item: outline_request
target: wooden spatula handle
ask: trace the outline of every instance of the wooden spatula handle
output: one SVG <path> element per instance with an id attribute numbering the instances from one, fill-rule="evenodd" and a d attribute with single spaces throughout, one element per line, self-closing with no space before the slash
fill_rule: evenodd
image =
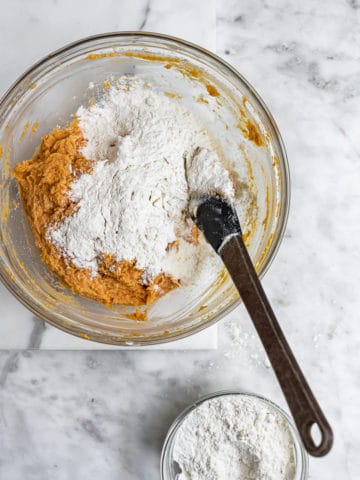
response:
<path id="1" fill-rule="evenodd" d="M 330 451 L 333 441 L 333 432 L 313 394 L 288 344 L 272 309 L 256 273 L 249 255 L 240 234 L 231 237 L 220 248 L 218 252 L 223 260 L 260 337 L 287 401 L 295 421 L 303 443 L 307 451 L 314 456 L 324 456 Z M 311 428 L 316 423 L 321 433 L 321 440 L 319 444 L 315 444 L 311 434 Z"/>

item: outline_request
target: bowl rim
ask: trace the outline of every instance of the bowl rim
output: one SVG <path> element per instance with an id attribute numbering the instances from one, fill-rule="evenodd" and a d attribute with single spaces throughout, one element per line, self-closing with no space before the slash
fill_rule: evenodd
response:
<path id="1" fill-rule="evenodd" d="M 67 44 L 45 56 L 31 66 L 11 84 L 0 99 L 0 122 L 1 120 L 1 112 L 5 110 L 12 97 L 21 86 L 22 82 L 39 68 L 50 65 L 56 58 L 73 49 L 98 41 L 114 38 L 121 38 L 129 36 L 142 37 L 154 40 L 165 40 L 193 50 L 213 60 L 229 71 L 244 85 L 259 104 L 273 130 L 281 155 L 279 160 L 283 177 L 281 188 L 282 201 L 281 206 L 282 210 L 274 237 L 271 243 L 266 256 L 259 270 L 259 277 L 262 278 L 272 264 L 282 242 L 288 221 L 291 194 L 290 187 L 290 175 L 288 159 L 284 142 L 278 127 L 269 109 L 259 94 L 240 72 L 226 61 L 216 54 L 196 44 L 174 36 L 154 32 L 140 31 L 114 31 L 88 36 Z M 165 336 L 136 337 L 129 339 L 107 336 L 71 325 L 71 326 L 55 321 L 39 308 L 26 298 L 22 296 L 14 281 L 10 281 L 4 267 L 2 259 L 0 257 L 0 280 L 15 298 L 34 314 L 55 327 L 73 335 L 98 343 L 138 348 L 142 346 L 155 345 L 173 342 L 193 335 L 215 324 L 242 303 L 240 298 L 236 298 L 225 308 L 212 317 L 190 329 Z"/>
<path id="2" fill-rule="evenodd" d="M 169 451 L 173 445 L 177 431 L 190 413 L 202 404 L 214 398 L 230 396 L 238 396 L 248 398 L 254 398 L 262 402 L 280 414 L 285 419 L 290 430 L 294 441 L 294 447 L 296 454 L 296 466 L 300 465 L 301 470 L 296 472 L 299 476 L 299 480 L 307 480 L 309 471 L 309 457 L 302 443 L 301 438 L 292 417 L 282 408 L 274 402 L 262 395 L 244 390 L 234 389 L 224 389 L 202 396 L 197 400 L 189 405 L 181 411 L 172 423 L 169 428 L 163 443 L 160 460 L 160 474 L 161 480 L 174 480 L 168 478 L 164 472 L 167 466 Z"/>

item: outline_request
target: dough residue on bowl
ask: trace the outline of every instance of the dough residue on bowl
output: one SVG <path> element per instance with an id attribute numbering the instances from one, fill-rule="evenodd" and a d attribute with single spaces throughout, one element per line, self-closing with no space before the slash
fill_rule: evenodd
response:
<path id="1" fill-rule="evenodd" d="M 201 266 L 215 255 L 200 234 L 188 215 L 189 187 L 201 173 L 186 168 L 195 156 L 203 158 L 202 178 L 209 179 L 212 175 L 218 189 L 224 179 L 219 174 L 223 169 L 217 150 L 217 144 L 201 122 L 178 101 L 152 89 L 150 85 L 135 77 L 122 77 L 107 89 L 99 100 L 89 107 L 80 107 L 73 122 L 67 128 L 54 130 L 44 137 L 34 157 L 15 166 L 15 175 L 20 186 L 22 200 L 43 260 L 77 293 L 104 303 L 134 305 L 150 304 L 167 292 L 192 280 Z M 233 189 L 226 171 L 226 189 Z"/>

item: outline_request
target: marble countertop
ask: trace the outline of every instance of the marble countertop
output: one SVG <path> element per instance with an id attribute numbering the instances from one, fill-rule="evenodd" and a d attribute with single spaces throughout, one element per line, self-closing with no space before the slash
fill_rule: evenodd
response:
<path id="1" fill-rule="evenodd" d="M 98 18 L 95 5 L 85 16 L 82 2 L 77 3 L 77 9 L 72 8 L 70 1 L 62 1 L 61 6 L 42 0 L 33 0 L 31 4 L 20 1 L 12 3 L 12 7 L 6 10 L 2 34 L 6 40 L 0 48 L 5 69 L 0 77 L 0 96 L 14 80 L 20 74 L 35 61 L 71 41 L 104 31 L 117 30 L 136 30 L 143 28 L 184 37 L 211 50 L 216 50 L 216 8 L 215 1 L 208 2 L 207 10 L 203 12 L 201 2 L 188 2 L 181 10 L 182 0 L 173 4 L 172 8 L 166 9 L 163 1 L 153 1 L 150 6 L 143 0 L 119 3 L 104 10 L 101 22 Z M 95 343 L 76 336 L 70 336 L 66 333 L 47 324 L 22 306 L 0 283 L 0 318 L 5 319 L 0 324 L 0 349 L 15 350 L 33 349 L 52 350 L 110 350 L 122 348 L 115 346 Z M 203 349 L 216 348 L 218 343 L 218 327 L 215 325 L 191 337 L 153 347 L 144 347 L 148 349 Z M 16 33 L 25 30 L 32 38 L 31 44 Z M 41 15 L 33 16 L 36 11 L 41 11 Z M 119 21 L 110 23 L 110 17 Z M 30 30 L 31 25 L 37 26 L 35 30 Z M 82 19 L 81 23 L 77 21 L 77 17 Z M 42 35 L 48 40 L 44 43 Z M 24 13 L 19 16 L 20 9 Z M 14 32 L 13 24 L 17 24 Z M 13 55 L 14 50 L 18 55 Z M 11 49 L 6 47 L 12 45 Z"/>
<path id="2" fill-rule="evenodd" d="M 78 1 L 15 0 L 1 3 L 2 21 L 0 51 L 2 62 L 1 82 L 4 87 L 39 57 L 69 41 L 98 32 L 123 29 L 143 29 L 183 35 L 201 44 L 204 38 L 204 27 L 216 30 L 216 44 L 211 47 L 241 72 L 259 92 L 275 117 L 287 147 L 292 177 L 292 203 L 287 231 L 279 253 L 264 280 L 264 285 L 297 357 L 335 432 L 334 450 L 324 459 L 310 459 L 310 478 L 315 480 L 356 480 L 360 478 L 360 414 L 358 406 L 360 395 L 360 324 L 359 320 L 360 200 L 360 147 L 357 142 L 360 132 L 360 3 L 356 0 L 323 2 L 310 0 L 299 2 L 276 0 L 211 1 L 187 0 Z M 284 400 L 245 310 L 240 307 L 219 323 L 219 345 L 217 350 L 191 351 L 0 351 L 0 477 L 7 480 L 90 479 L 155 480 L 159 478 L 159 458 L 164 437 L 172 421 L 183 408 L 204 394 L 226 388 L 234 388 L 257 392 L 284 406 Z M 6 294 L 2 290 L 0 303 Z"/>

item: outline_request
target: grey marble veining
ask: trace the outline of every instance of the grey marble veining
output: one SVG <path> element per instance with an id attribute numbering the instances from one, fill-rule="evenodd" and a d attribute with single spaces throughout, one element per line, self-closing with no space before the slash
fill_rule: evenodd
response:
<path id="1" fill-rule="evenodd" d="M 335 431 L 335 447 L 327 458 L 310 460 L 310 478 L 314 480 L 357 480 L 360 476 L 360 415 L 358 406 L 360 395 L 360 302 L 359 298 L 360 222 L 360 147 L 357 142 L 360 137 L 360 4 L 356 1 L 305 1 L 300 2 L 244 0 L 240 1 L 217 1 L 217 52 L 239 70 L 260 93 L 276 119 L 287 147 L 292 177 L 292 202 L 287 232 L 279 253 L 264 280 L 264 285 L 293 348 Z M 33 351 L 0 353 L 0 478 L 35 480 L 79 478 L 113 480 L 158 479 L 161 445 L 169 425 L 182 408 L 203 394 L 225 388 L 236 388 L 258 392 L 284 406 L 282 395 L 248 318 L 241 306 L 219 324 L 219 347 L 216 351 L 86 352 L 49 352 Z M 161 31 L 168 29 L 165 21 L 171 2 L 144 2 L 133 2 L 133 24 Z M 32 25 L 38 25 L 44 3 L 38 1 L 34 11 L 19 1 L 4 3 L 7 21 L 28 31 Z M 63 17 L 53 18 L 47 34 L 55 46 L 76 37 L 81 15 L 77 8 L 77 16 L 66 23 Z M 112 15 L 94 9 L 95 18 L 88 29 L 93 31 L 112 30 L 121 20 L 121 2 L 108 2 L 107 8 L 113 7 Z M 13 38 L 13 61 L 5 70 L 9 78 L 18 74 L 19 51 L 31 62 L 38 56 L 42 36 L 38 34 L 31 40 L 38 43 L 36 57 L 32 57 L 32 48 L 20 39 Z M 35 345 L 43 326 L 34 322 L 29 337 Z M 24 14 L 19 18 L 11 13 L 22 5 Z M 51 14 L 55 2 L 45 10 Z M 71 3 L 64 2 L 64 11 Z"/>
<path id="2" fill-rule="evenodd" d="M 359 456 L 360 438 L 357 432 L 360 416 L 354 402 L 360 397 L 359 384 L 360 364 L 357 352 L 360 346 L 359 311 L 359 218 L 360 206 L 359 184 L 360 82 L 359 46 L 360 42 L 360 11 L 356 2 L 265 2 L 255 1 L 244 4 L 226 1 L 218 5 L 217 51 L 238 68 L 255 87 L 268 105 L 277 122 L 286 144 L 292 176 L 292 203 L 286 236 L 278 256 L 264 282 L 285 329 L 314 388 L 334 424 L 336 439 L 334 450 L 327 459 L 311 461 L 312 478 L 359 478 L 360 472 Z"/>
<path id="3" fill-rule="evenodd" d="M 215 50 L 216 42 L 216 15 L 215 0 L 208 1 L 205 9 L 200 1 L 178 0 L 167 3 L 162 0 L 126 2 L 116 2 L 108 0 L 101 7 L 93 1 L 88 4 L 83 1 L 77 2 L 74 6 L 70 0 L 59 2 L 50 2 L 42 0 L 35 0 L 30 3 L 19 0 L 15 0 L 4 9 L 2 35 L 4 42 L 0 43 L 0 52 L 4 68 L 0 77 L 0 94 L 32 63 L 45 55 L 71 41 L 94 34 L 114 30 L 148 30 L 180 36 L 197 43 L 209 49 Z M 7 292 L 0 283 L 0 318 L 5 319 L 0 324 L 0 349 L 36 349 L 63 350 L 78 349 L 82 350 L 101 349 L 111 350 L 119 348 L 109 345 L 100 345 L 75 336 L 71 337 L 62 331 L 45 324 L 24 308 Z M 192 349 L 217 348 L 217 325 L 195 335 L 190 339 L 184 339 L 156 347 L 156 349 Z M 18 34 L 25 31 L 24 35 Z"/>

